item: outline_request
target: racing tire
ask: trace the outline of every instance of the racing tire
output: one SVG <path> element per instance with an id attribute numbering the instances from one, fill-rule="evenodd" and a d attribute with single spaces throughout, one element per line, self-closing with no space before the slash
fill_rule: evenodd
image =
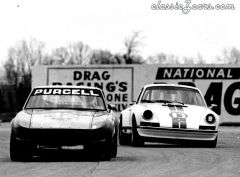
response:
<path id="1" fill-rule="evenodd" d="M 135 118 L 136 117 L 133 117 L 132 122 L 132 126 L 131 141 L 131 145 L 134 147 L 140 147 L 144 146 L 144 141 L 143 141 L 141 136 L 138 134 L 137 129 L 137 124 Z"/>
<path id="2" fill-rule="evenodd" d="M 10 139 L 10 159 L 13 161 L 29 161 L 32 157 L 32 151 L 33 149 L 30 143 L 24 142 L 20 142 L 22 141 L 17 140 L 16 136 L 14 132 L 11 132 Z"/>
<path id="3" fill-rule="evenodd" d="M 131 135 L 123 132 L 122 121 L 122 116 L 120 117 L 119 132 L 119 144 L 122 145 L 130 145 L 131 143 Z"/>
<path id="4" fill-rule="evenodd" d="M 105 161 L 110 161 L 112 157 L 113 153 L 113 139 L 111 138 L 107 138 L 104 143 L 103 146 L 103 150 L 102 157 L 101 159 Z"/>
<path id="5" fill-rule="evenodd" d="M 102 151 L 103 147 L 102 143 L 87 143 L 89 144 L 84 144 L 83 146 L 84 152 L 84 156 L 83 156 L 84 158 L 93 160 L 94 159 L 99 159 L 101 154 L 102 154 Z M 96 150 L 96 147 L 100 147 L 98 148 Z"/>
<path id="6" fill-rule="evenodd" d="M 112 148 L 111 146 L 112 150 L 111 149 L 112 152 L 112 158 L 116 158 L 117 154 L 118 146 L 118 132 L 115 132 L 112 143 Z"/>

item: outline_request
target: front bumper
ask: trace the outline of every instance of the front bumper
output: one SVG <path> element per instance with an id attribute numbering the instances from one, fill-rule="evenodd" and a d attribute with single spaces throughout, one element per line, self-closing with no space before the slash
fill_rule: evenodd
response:
<path id="1" fill-rule="evenodd" d="M 171 128 L 167 128 L 145 127 L 138 127 L 137 130 L 140 136 L 146 140 L 147 141 L 165 142 L 192 141 L 211 141 L 215 140 L 218 134 L 218 131 L 216 130 L 199 130 L 191 129 Z"/>
<path id="2" fill-rule="evenodd" d="M 28 128 L 18 127 L 13 130 L 15 133 L 17 139 L 21 141 L 26 141 L 39 145 L 58 145 L 56 146 L 63 145 L 67 146 L 82 145 L 88 143 L 99 142 L 104 140 L 113 136 L 113 130 L 109 128 L 104 127 L 97 129 L 32 129 Z"/>

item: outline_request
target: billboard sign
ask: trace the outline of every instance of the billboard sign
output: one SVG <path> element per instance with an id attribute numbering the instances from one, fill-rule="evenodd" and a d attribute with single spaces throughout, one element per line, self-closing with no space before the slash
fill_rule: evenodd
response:
<path id="1" fill-rule="evenodd" d="M 46 85 L 80 85 L 95 86 L 100 88 L 104 91 L 107 101 L 111 103 L 116 104 L 118 111 L 125 109 L 131 102 L 136 100 L 139 93 L 142 87 L 147 84 L 158 83 L 185 84 L 198 87 L 201 90 L 208 105 L 215 104 L 219 106 L 219 111 L 221 115 L 221 121 L 240 122 L 240 66 L 230 65 L 178 65 L 180 66 L 172 65 L 100 65 L 98 66 L 67 66 L 63 67 L 55 66 L 42 66 L 34 67 L 32 71 L 33 80 L 32 84 L 33 86 Z"/>
<path id="2" fill-rule="evenodd" d="M 122 68 L 114 67 L 116 68 L 109 67 L 105 67 L 101 68 L 97 67 L 72 67 L 68 68 L 58 67 L 49 67 L 47 70 L 47 85 L 81 85 L 92 86 L 100 88 L 104 91 L 107 101 L 116 105 L 118 111 L 125 109 L 132 100 L 132 96 L 133 88 L 132 84 L 133 82 L 133 67 L 120 67 Z"/>

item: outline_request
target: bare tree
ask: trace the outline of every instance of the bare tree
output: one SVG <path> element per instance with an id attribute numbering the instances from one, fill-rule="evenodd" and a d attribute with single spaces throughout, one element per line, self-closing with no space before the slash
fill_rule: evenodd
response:
<path id="1" fill-rule="evenodd" d="M 206 62 L 203 57 L 199 52 L 197 55 L 197 64 L 205 64 Z"/>
<path id="2" fill-rule="evenodd" d="M 31 66 L 39 64 L 42 64 L 44 60 L 44 44 L 34 39 L 33 39 L 29 42 L 23 40 L 17 43 L 16 46 L 10 48 L 8 52 L 8 57 L 6 62 L 4 65 L 5 70 L 7 79 L 9 83 L 17 85 L 18 84 L 22 81 L 27 80 L 30 82 L 31 70 Z"/>
<path id="3" fill-rule="evenodd" d="M 231 47 L 233 48 L 227 49 L 225 48 L 223 51 L 223 55 L 222 57 L 218 57 L 217 60 L 225 64 L 239 64 L 240 62 L 240 50 L 239 50 L 235 47 Z"/>
<path id="4" fill-rule="evenodd" d="M 134 32 L 130 37 L 125 39 L 124 44 L 126 50 L 124 55 L 123 56 L 125 60 L 126 65 L 127 64 L 142 63 L 143 63 L 142 56 L 141 58 L 138 54 L 138 48 L 141 43 L 141 41 L 144 39 L 140 36 L 140 32 Z"/>
<path id="5" fill-rule="evenodd" d="M 185 57 L 187 56 L 183 57 L 183 64 L 192 64 L 190 65 L 195 64 L 194 59 L 193 57 Z"/>
<path id="6" fill-rule="evenodd" d="M 90 61 L 90 64 L 117 64 L 118 62 L 114 56 L 110 51 L 102 50 L 97 50 L 95 51 L 94 51 Z"/>
<path id="7" fill-rule="evenodd" d="M 69 57 L 69 54 L 66 48 L 64 47 L 61 47 L 54 49 L 51 54 L 49 63 L 51 63 L 51 65 L 63 65 L 64 63 L 65 62 L 66 62 Z"/>
<path id="8" fill-rule="evenodd" d="M 77 42 L 77 43 L 70 44 L 67 48 L 67 51 L 69 55 L 68 59 L 66 60 L 66 64 L 70 65 L 74 64 L 81 65 L 86 65 L 90 63 L 90 61 L 92 54 L 93 53 L 91 48 L 87 45 L 81 42 Z"/>
<path id="9" fill-rule="evenodd" d="M 125 61 L 124 57 L 120 54 L 118 53 L 114 55 L 114 59 L 116 60 L 116 64 L 126 64 Z"/>
<path id="10" fill-rule="evenodd" d="M 167 62 L 167 55 L 163 53 L 160 53 L 155 56 L 151 56 L 147 58 L 146 63 L 151 64 L 166 64 Z"/>
<path id="11" fill-rule="evenodd" d="M 65 47 L 60 47 L 53 50 L 50 56 L 48 56 L 48 64 L 53 65 L 85 65 L 90 63 L 90 59 L 92 55 L 92 51 L 90 47 L 89 46 L 82 43 L 83 42 L 80 42 L 76 43 L 72 43 Z"/>
<path id="12" fill-rule="evenodd" d="M 179 58 L 177 56 L 170 54 L 166 55 L 168 54 L 162 53 L 160 53 L 155 56 L 151 56 L 147 58 L 146 63 L 151 64 L 179 64 L 180 62 L 179 63 Z"/>
<path id="13" fill-rule="evenodd" d="M 151 64 L 178 64 L 182 63 L 185 64 L 203 64 L 205 63 L 205 59 L 204 61 L 203 58 L 198 52 L 198 54 L 197 58 L 191 57 L 186 57 L 186 56 L 182 58 L 182 61 L 180 60 L 178 56 L 171 54 L 160 53 L 154 56 L 151 56 L 146 59 L 146 63 Z"/>
<path id="14" fill-rule="evenodd" d="M 14 51 L 10 49 L 9 52 L 10 53 L 12 54 L 9 57 L 8 55 L 8 59 L 4 65 L 6 78 L 9 84 L 12 84 L 17 85 L 19 78 L 18 78 L 20 71 L 19 72 L 19 67 L 17 65 L 17 60 L 16 62 L 15 57 L 12 56 Z"/>

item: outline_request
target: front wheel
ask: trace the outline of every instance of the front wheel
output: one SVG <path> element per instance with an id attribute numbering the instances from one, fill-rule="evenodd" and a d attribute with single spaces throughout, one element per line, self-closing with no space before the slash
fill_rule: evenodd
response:
<path id="1" fill-rule="evenodd" d="M 102 159 L 108 161 L 110 161 L 112 157 L 113 153 L 113 139 L 111 138 L 107 138 L 104 143 L 103 146 L 103 150 Z"/>
<path id="2" fill-rule="evenodd" d="M 132 123 L 132 127 L 131 142 L 132 146 L 137 147 L 145 146 L 144 145 L 144 141 L 143 141 L 141 136 L 138 134 L 137 129 L 137 124 L 135 118 L 133 118 Z"/>
<path id="3" fill-rule="evenodd" d="M 30 159 L 32 156 L 32 149 L 33 149 L 30 143 L 24 142 L 19 141 L 16 137 L 15 133 L 13 132 L 11 132 L 10 141 L 10 159 L 13 161 L 26 161 L 30 160 Z"/>
<path id="4" fill-rule="evenodd" d="M 112 143 L 112 157 L 115 158 L 116 158 L 117 154 L 118 146 L 118 132 L 115 132 Z"/>

